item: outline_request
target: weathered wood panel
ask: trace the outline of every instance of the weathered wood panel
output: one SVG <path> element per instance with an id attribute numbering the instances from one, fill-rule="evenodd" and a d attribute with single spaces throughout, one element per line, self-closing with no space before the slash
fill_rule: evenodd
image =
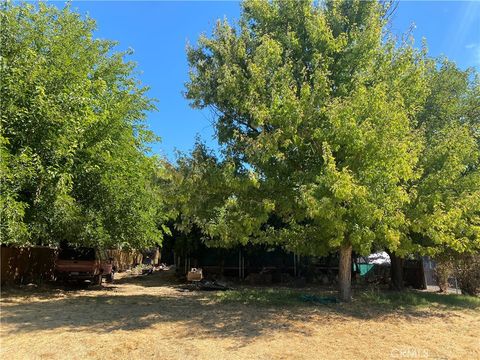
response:
<path id="1" fill-rule="evenodd" d="M 37 283 L 45 281 L 49 281 L 54 278 L 55 264 L 57 253 L 57 249 L 45 247 L 11 247 L 1 246 L 0 251 L 1 268 L 0 277 L 1 285 L 18 283 L 25 284 L 32 282 Z M 107 250 L 108 255 L 114 259 L 113 261 L 118 271 L 123 271 L 142 263 L 142 255 L 139 251 L 115 250 Z"/>
<path id="2" fill-rule="evenodd" d="M 110 249 L 112 250 L 107 250 L 108 256 L 114 259 L 113 261 L 117 271 L 124 271 L 130 268 L 142 263 L 143 255 L 138 251 L 132 250 L 130 251 L 126 250 Z"/>
<path id="3" fill-rule="evenodd" d="M 56 249 L 45 247 L 0 247 L 1 259 L 1 284 L 38 282 L 51 280 L 54 275 L 55 260 L 57 252 Z"/>

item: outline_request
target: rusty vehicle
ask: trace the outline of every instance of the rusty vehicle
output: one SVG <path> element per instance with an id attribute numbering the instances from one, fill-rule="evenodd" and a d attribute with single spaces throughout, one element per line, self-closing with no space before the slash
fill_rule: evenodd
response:
<path id="1" fill-rule="evenodd" d="M 88 282 L 91 284 L 101 285 L 103 278 L 108 283 L 113 283 L 115 268 L 113 264 L 113 259 L 109 258 L 105 250 L 92 248 L 80 247 L 76 248 L 72 247 L 60 248 L 56 261 L 55 272 L 57 281 L 64 282 Z"/>

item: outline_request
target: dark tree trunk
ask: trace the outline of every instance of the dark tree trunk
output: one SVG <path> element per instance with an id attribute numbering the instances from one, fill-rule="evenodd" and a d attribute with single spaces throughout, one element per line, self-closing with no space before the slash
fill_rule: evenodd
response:
<path id="1" fill-rule="evenodd" d="M 394 253 L 389 253 L 391 261 L 390 274 L 391 278 L 390 287 L 393 290 L 400 291 L 404 290 L 403 271 L 404 262 L 404 258 L 398 256 Z"/>
<path id="2" fill-rule="evenodd" d="M 339 297 L 341 301 L 347 302 L 351 301 L 351 274 L 352 264 L 351 259 L 352 251 L 352 247 L 349 243 L 349 245 L 342 245 L 340 249 L 339 272 Z"/>

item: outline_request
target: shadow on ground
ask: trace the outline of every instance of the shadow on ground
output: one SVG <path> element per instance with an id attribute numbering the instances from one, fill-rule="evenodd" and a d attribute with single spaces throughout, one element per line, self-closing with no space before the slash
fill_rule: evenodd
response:
<path id="1" fill-rule="evenodd" d="M 184 325 L 186 329 L 195 329 L 195 337 L 234 337 L 247 342 L 260 335 L 277 331 L 290 331 L 304 335 L 310 335 L 308 328 L 291 324 L 312 321 L 327 324 L 332 318 L 342 321 L 353 319 L 379 319 L 391 315 L 415 319 L 454 316 L 447 309 L 474 309 L 479 307 L 478 303 L 459 302 L 452 304 L 450 298 L 442 304 L 442 298 L 430 298 L 432 294 L 420 295 L 421 303 L 416 303 L 411 299 L 418 299 L 417 294 L 413 298 L 399 299 L 377 294 L 370 294 L 349 304 L 336 304 L 322 305 L 298 302 L 279 303 L 272 300 L 285 295 L 272 290 L 265 290 L 269 295 L 256 299 L 254 294 L 262 294 L 262 289 L 243 289 L 222 293 L 183 293 L 172 291 L 175 287 L 169 276 L 156 274 L 150 276 L 123 278 L 113 286 L 67 291 L 53 289 L 24 301 L 14 294 L 2 295 L 2 308 L 1 321 L 3 325 L 12 326 L 16 332 L 29 332 L 61 328 L 73 331 L 86 331 L 102 333 L 123 330 L 147 329 L 159 323 L 167 323 Z M 133 284 L 139 287 L 145 287 L 146 295 L 139 292 L 131 294 L 122 290 L 125 284 Z M 146 291 L 154 287 L 170 289 L 168 293 L 151 294 Z M 422 301 L 434 302 L 441 307 L 434 311 L 424 306 Z M 305 290 L 286 290 L 289 297 L 295 298 Z M 123 291 L 116 293 L 117 288 Z"/>
<path id="2" fill-rule="evenodd" d="M 116 296 L 104 295 L 102 296 L 80 296 L 57 300 L 15 304 L 2 308 L 2 324 L 14 325 L 16 332 L 27 332 L 60 328 L 69 328 L 73 331 L 81 331 L 110 332 L 118 330 L 124 330 L 128 331 L 148 328 L 157 323 L 166 322 L 184 324 L 187 328 L 200 329 L 200 333 L 196 331 L 196 336 L 206 335 L 220 337 L 239 337 L 243 338 L 260 336 L 264 331 L 283 330 L 288 326 L 285 322 L 278 321 L 277 309 L 262 309 L 261 311 L 247 312 L 244 307 L 229 305 L 217 305 L 208 300 L 194 295 L 187 298 L 169 296 L 139 295 Z"/>

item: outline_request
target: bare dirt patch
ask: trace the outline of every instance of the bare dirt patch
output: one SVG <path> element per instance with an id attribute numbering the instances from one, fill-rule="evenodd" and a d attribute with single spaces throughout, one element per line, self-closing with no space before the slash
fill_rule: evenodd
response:
<path id="1" fill-rule="evenodd" d="M 2 359 L 244 359 L 444 359 L 480 359 L 480 309 L 474 305 L 465 307 L 433 304 L 398 306 L 394 303 L 387 306 L 358 300 L 350 304 L 319 305 L 292 301 L 298 294 L 289 290 L 278 293 L 273 290 L 244 288 L 231 293 L 203 292 L 180 292 L 169 273 L 156 273 L 150 276 L 121 278 L 116 284 L 86 289 L 61 289 L 7 290 L 2 292 L 1 307 L 1 332 L 0 355 Z M 277 302 L 270 299 L 287 299 Z"/>

